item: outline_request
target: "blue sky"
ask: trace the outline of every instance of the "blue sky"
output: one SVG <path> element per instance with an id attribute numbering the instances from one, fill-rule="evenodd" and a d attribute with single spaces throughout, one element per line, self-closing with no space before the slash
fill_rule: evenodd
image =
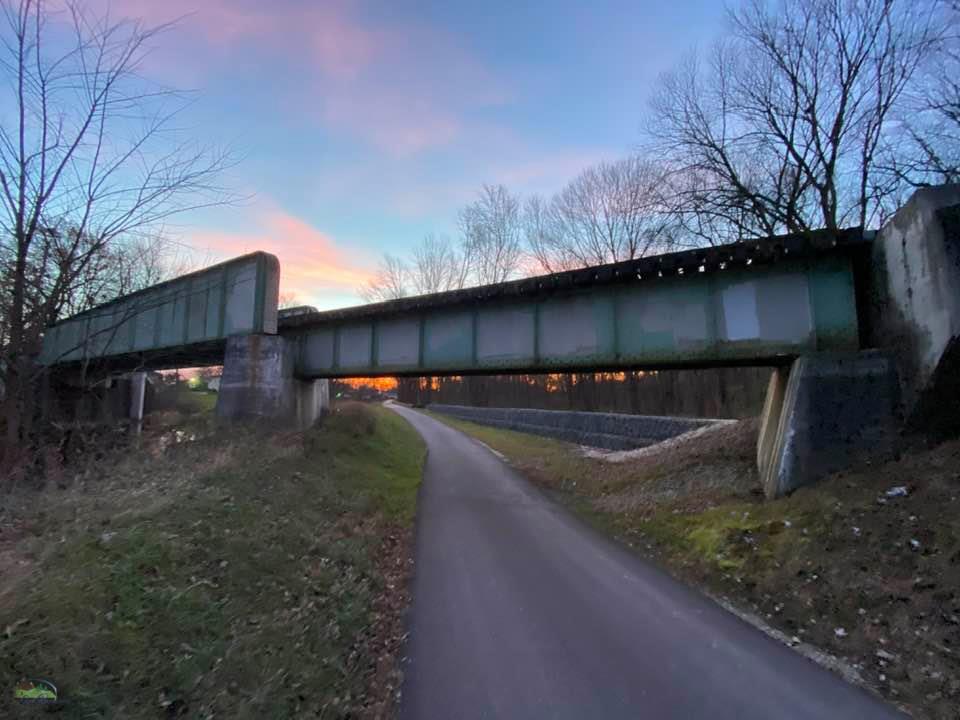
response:
<path id="1" fill-rule="evenodd" d="M 664 2 L 366 2 L 265 0 L 113 0 L 112 15 L 138 17 L 153 25 L 180 17 L 178 25 L 158 39 L 143 71 L 153 79 L 199 92 L 181 121 L 200 141 L 231 144 L 240 160 L 225 179 L 234 190 L 251 198 L 241 205 L 199 212 L 179 220 L 179 236 L 212 260 L 261 248 L 281 257 L 284 289 L 321 308 L 358 303 L 355 288 L 373 271 L 382 252 L 402 253 L 430 231 L 455 235 L 457 208 L 470 201 L 483 183 L 503 183 L 521 194 L 554 192 L 586 165 L 630 152 L 641 140 L 641 121 L 654 80 L 694 46 L 709 44 L 724 27 L 723 5 L 707 0 Z"/>

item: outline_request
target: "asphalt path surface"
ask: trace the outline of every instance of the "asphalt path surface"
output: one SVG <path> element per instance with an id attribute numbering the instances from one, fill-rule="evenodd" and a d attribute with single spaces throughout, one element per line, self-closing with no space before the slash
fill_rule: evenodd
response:
<path id="1" fill-rule="evenodd" d="M 577 520 L 529 484 L 484 445 L 415 410 L 393 405 L 423 436 L 429 449 L 418 507 L 415 572 L 400 720 L 540 719 L 699 718 L 773 719 L 780 718 L 902 718 L 894 709 L 791 650 Z"/>

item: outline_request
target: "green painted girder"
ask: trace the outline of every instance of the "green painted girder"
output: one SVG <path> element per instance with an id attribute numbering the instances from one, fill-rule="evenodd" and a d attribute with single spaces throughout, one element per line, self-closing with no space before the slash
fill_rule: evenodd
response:
<path id="1" fill-rule="evenodd" d="M 277 301 L 279 289 L 279 262 L 275 256 L 261 252 L 256 252 L 151 287 L 115 300 L 66 319 L 48 328 L 44 335 L 41 360 L 46 366 L 92 361 L 117 362 L 119 358 L 150 358 L 166 352 L 183 366 L 199 355 L 222 358 L 222 346 L 229 335 L 277 332 Z"/>
<path id="2" fill-rule="evenodd" d="M 417 308 L 415 303 L 389 303 L 368 309 L 321 313 L 280 329 L 296 346 L 295 372 L 303 378 L 636 369 L 779 363 L 808 352 L 857 350 L 859 343 L 852 263 L 848 252 L 823 252 L 758 266 L 724 264 L 708 272 L 704 266 L 685 274 L 659 272 L 643 281 L 555 289 L 532 297 L 495 296 L 464 303 Z"/>

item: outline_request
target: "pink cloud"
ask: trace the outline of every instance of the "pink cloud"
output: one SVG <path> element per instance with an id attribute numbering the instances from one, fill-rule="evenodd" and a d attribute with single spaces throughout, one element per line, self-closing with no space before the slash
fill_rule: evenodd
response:
<path id="1" fill-rule="evenodd" d="M 143 19 L 150 26 L 178 19 L 177 32 L 185 34 L 194 64 L 184 67 L 183 53 L 171 54 L 154 63 L 169 63 L 178 76 L 198 82 L 194 75 L 209 66 L 231 62 L 236 53 L 265 53 L 277 73 L 303 79 L 293 84 L 297 92 L 285 98 L 285 112 L 313 117 L 336 132 L 354 136 L 398 158 L 451 144 L 464 133 L 465 119 L 476 109 L 505 102 L 509 95 L 499 81 L 464 48 L 462 39 L 429 25 L 411 22 L 379 26 L 358 17 L 354 5 L 338 0 L 327 0 L 307 4 L 250 0 L 164 0 L 95 0 L 110 4 L 112 15 Z M 196 62 L 196 52 L 213 54 L 213 63 Z"/>
<path id="2" fill-rule="evenodd" d="M 224 257 L 231 257 L 258 250 L 277 255 L 281 266 L 281 292 L 291 293 L 304 302 L 326 295 L 352 294 L 372 277 L 373 260 L 363 255 L 343 249 L 329 236 L 300 219 L 281 210 L 269 210 L 255 216 L 256 231 L 248 233 L 233 233 L 217 231 L 203 231 L 191 233 L 187 239 L 194 248 L 208 251 Z"/>

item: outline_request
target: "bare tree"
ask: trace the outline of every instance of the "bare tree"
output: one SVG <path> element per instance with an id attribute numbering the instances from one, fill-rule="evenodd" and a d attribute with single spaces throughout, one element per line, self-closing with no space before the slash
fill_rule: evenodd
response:
<path id="1" fill-rule="evenodd" d="M 539 198 L 533 198 L 526 204 L 524 217 L 527 243 L 539 266 L 548 272 L 564 269 L 628 260 L 666 249 L 672 245 L 671 220 L 661 199 L 660 189 L 666 175 L 659 166 L 638 156 L 631 156 L 615 162 L 604 162 L 585 170 L 573 180 L 548 203 Z"/>
<path id="2" fill-rule="evenodd" d="M 678 185 L 684 191 L 677 211 L 706 218 L 684 223 L 689 227 L 725 224 L 733 236 L 871 224 L 880 219 L 894 190 L 878 166 L 878 155 L 896 106 L 930 47 L 934 36 L 930 2 L 923 0 L 749 0 L 730 14 L 732 35 L 716 45 L 706 64 L 694 55 L 676 71 L 664 76 L 652 102 L 648 128 L 658 150 L 673 159 Z"/>
<path id="3" fill-rule="evenodd" d="M 428 234 L 414 250 L 408 272 L 413 289 L 416 294 L 424 294 L 442 292 L 462 288 L 467 280 L 468 265 L 465 257 L 458 252 L 448 237 Z"/>
<path id="4" fill-rule="evenodd" d="M 365 285 L 358 289 L 360 296 L 367 302 L 379 302 L 392 300 L 407 296 L 409 287 L 407 266 L 401 259 L 385 252 L 377 272 Z"/>
<path id="5" fill-rule="evenodd" d="M 526 199 L 523 208 L 523 227 L 526 246 L 537 271 L 545 273 L 552 273 L 575 268 L 576 263 L 570 254 L 563 251 L 563 242 L 555 222 L 550 201 L 542 196 L 534 195 Z"/>
<path id="6" fill-rule="evenodd" d="M 173 122 L 186 99 L 172 90 L 148 84 L 138 70 L 151 42 L 166 28 L 94 16 L 79 2 L 68 1 L 63 12 L 52 12 L 39 0 L 1 0 L 0 68 L 8 94 L 0 122 L 0 256 L 9 297 L 4 307 L 6 333 L 2 350 L 7 444 L 17 444 L 31 375 L 30 359 L 38 349 L 44 326 L 79 298 L 80 306 L 103 299 L 102 291 L 87 293 L 83 280 L 95 277 L 95 264 L 118 254 L 117 245 L 153 237 L 167 218 L 190 209 L 223 202 L 227 196 L 212 182 L 225 165 L 225 156 L 197 146 L 192 140 L 183 140 Z"/>
<path id="7" fill-rule="evenodd" d="M 278 299 L 278 309 L 288 309 L 300 306 L 302 304 L 295 292 L 288 291 L 286 292 L 280 292 Z"/>
<path id="8" fill-rule="evenodd" d="M 908 87 L 898 120 L 898 132 L 894 132 L 886 146 L 883 161 L 885 167 L 897 180 L 906 182 L 911 188 L 922 185 L 960 182 L 960 3 L 955 0 L 939 0 L 936 5 L 937 11 L 935 25 L 940 31 L 914 82 Z"/>
<path id="9" fill-rule="evenodd" d="M 523 230 L 520 199 L 502 185 L 484 185 L 477 200 L 463 208 L 459 215 L 462 249 L 469 271 L 471 282 L 479 285 L 503 282 L 516 275 L 521 264 Z"/>

